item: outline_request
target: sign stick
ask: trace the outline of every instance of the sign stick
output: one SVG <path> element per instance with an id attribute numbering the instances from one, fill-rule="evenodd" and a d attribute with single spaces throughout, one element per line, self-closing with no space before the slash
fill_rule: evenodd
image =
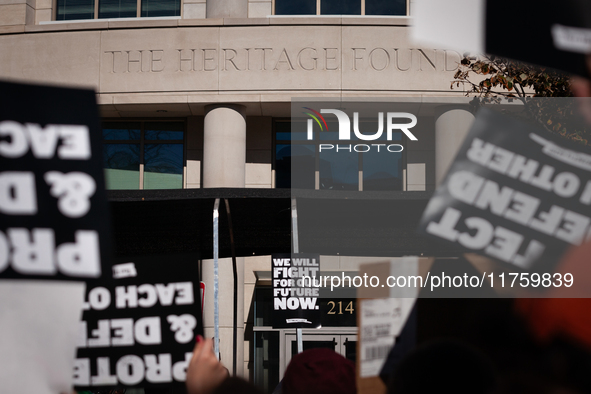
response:
<path id="1" fill-rule="evenodd" d="M 296 199 L 292 198 L 291 202 L 292 222 L 293 249 L 293 253 L 299 253 L 298 237 L 297 216 L 297 210 Z M 297 348 L 297 354 L 301 353 L 303 351 L 303 347 L 302 328 L 296 328 Z"/>
<path id="2" fill-rule="evenodd" d="M 218 270 L 219 248 L 219 207 L 220 199 L 216 198 L 214 205 L 213 218 L 214 235 L 213 233 L 214 243 L 213 247 L 214 257 L 214 353 L 218 359 L 220 359 L 219 348 L 219 298 L 218 294 L 219 284 Z"/>

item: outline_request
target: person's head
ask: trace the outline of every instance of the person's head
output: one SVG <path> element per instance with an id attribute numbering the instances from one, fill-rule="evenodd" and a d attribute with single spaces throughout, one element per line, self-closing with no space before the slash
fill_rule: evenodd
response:
<path id="1" fill-rule="evenodd" d="M 233 394 L 237 393 L 244 394 L 262 394 L 262 392 L 252 384 L 239 377 L 229 377 L 222 382 L 214 391 L 213 394 Z"/>
<path id="2" fill-rule="evenodd" d="M 404 358 L 391 376 L 388 385 L 388 393 L 405 394 L 423 394 L 427 393 L 452 392 L 458 394 L 486 394 L 494 392 L 496 381 L 492 363 L 481 353 L 465 344 L 455 341 L 447 340 L 429 343 L 418 347 Z"/>
<path id="3" fill-rule="evenodd" d="M 293 357 L 285 372 L 282 382 L 282 394 L 356 394 L 355 368 L 354 363 L 341 356 L 332 350 L 324 348 L 313 349 L 307 350 Z"/>

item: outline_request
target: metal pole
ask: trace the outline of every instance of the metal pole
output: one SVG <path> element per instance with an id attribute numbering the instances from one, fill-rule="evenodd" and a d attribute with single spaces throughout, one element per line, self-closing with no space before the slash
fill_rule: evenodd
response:
<path id="1" fill-rule="evenodd" d="M 292 223 L 293 250 L 294 253 L 299 253 L 299 241 L 298 237 L 297 214 L 297 208 L 296 199 L 292 197 L 291 201 Z M 302 329 L 297 327 L 296 331 L 297 349 L 297 353 L 301 353 L 303 350 L 303 346 Z"/>
<path id="2" fill-rule="evenodd" d="M 231 248 L 233 272 L 233 292 L 234 290 L 233 299 L 233 370 L 232 375 L 236 377 L 237 365 L 237 336 L 238 320 L 237 316 L 238 308 L 238 289 L 237 266 L 235 249 L 235 245 L 233 235 L 233 229 L 230 208 L 228 199 L 224 199 L 227 214 Z"/>
<path id="3" fill-rule="evenodd" d="M 218 359 L 220 359 L 219 342 L 219 298 L 218 294 L 219 286 L 219 272 L 218 268 L 219 250 L 219 207 L 220 199 L 216 198 L 214 203 L 213 220 L 214 234 L 213 234 L 214 272 L 214 353 Z"/>

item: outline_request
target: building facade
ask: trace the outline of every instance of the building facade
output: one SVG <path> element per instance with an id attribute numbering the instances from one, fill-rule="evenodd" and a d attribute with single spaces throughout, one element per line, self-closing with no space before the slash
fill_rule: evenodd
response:
<path id="1" fill-rule="evenodd" d="M 103 126 L 107 186 L 112 189 L 277 188 L 290 184 L 280 166 L 289 133 L 292 97 L 319 100 L 351 100 L 374 99 L 401 103 L 418 116 L 417 142 L 407 143 L 395 176 L 401 180 L 392 187 L 372 186 L 370 166 L 356 168 L 353 176 L 343 176 L 324 182 L 321 168 L 313 187 L 321 190 L 337 183 L 347 190 L 367 190 L 432 191 L 449 164 L 473 117 L 463 105 L 461 89 L 449 89 L 462 54 L 451 50 L 421 47 L 410 40 L 413 1 L 389 2 L 366 0 L 351 1 L 211 0 L 179 0 L 175 2 L 142 0 L 128 2 L 44 0 L 0 0 L 0 79 L 95 89 Z M 269 387 L 280 377 L 292 353 L 293 332 L 268 328 L 263 306 L 268 300 L 270 256 L 238 257 L 239 313 L 238 373 Z M 308 340 L 331 341 L 339 352 L 346 353 L 356 337 L 353 305 L 345 300 L 327 300 L 325 305 L 341 319 L 317 332 L 306 332 Z M 231 369 L 232 357 L 232 314 L 223 307 L 232 304 L 232 269 L 228 259 L 222 259 L 220 266 L 220 327 L 222 361 Z M 360 263 L 377 260 L 350 256 L 322 256 L 323 270 L 356 270 Z M 213 335 L 213 306 L 206 291 L 204 314 L 207 335 Z M 210 289 L 214 274 L 210 260 L 203 261 L 203 279 Z"/>

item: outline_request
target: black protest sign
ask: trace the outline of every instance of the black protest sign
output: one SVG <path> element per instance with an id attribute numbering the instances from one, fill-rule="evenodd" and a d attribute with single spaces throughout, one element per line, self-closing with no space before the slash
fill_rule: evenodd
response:
<path id="1" fill-rule="evenodd" d="M 109 266 L 110 248 L 110 222 L 103 179 L 101 135 L 94 91 L 47 87 L 0 82 L 0 278 L 52 279 L 74 279 L 97 278 Z"/>
<path id="2" fill-rule="evenodd" d="M 203 334 L 197 259 L 196 255 L 171 255 L 167 256 L 150 256 L 122 259 L 113 266 L 113 279 L 102 281 L 88 288 L 74 370 L 74 386 L 79 388 L 124 387 L 159 387 L 185 383 L 186 369 L 191 358 L 196 336 Z"/>
<path id="3" fill-rule="evenodd" d="M 550 271 L 568 247 L 581 244 L 590 235 L 591 173 L 591 156 L 584 151 L 585 147 L 555 136 L 535 125 L 521 122 L 490 110 L 479 111 L 474 124 L 444 180 L 428 204 L 420 223 L 420 231 L 437 239 L 452 243 L 468 251 L 476 252 L 522 269 L 536 271 Z"/>
<path id="4" fill-rule="evenodd" d="M 591 53 L 591 3 L 587 0 L 564 0 L 559 3 L 542 5 L 538 0 L 486 0 L 485 35 L 485 52 L 492 54 L 538 65 L 557 69 L 585 76 L 590 75 L 585 62 L 585 54 Z M 518 18 L 519 22 L 508 28 L 506 23 L 509 16 Z"/>
<path id="5" fill-rule="evenodd" d="M 272 259 L 273 311 L 272 324 L 274 328 L 315 328 L 320 326 L 320 307 L 318 303 L 319 291 L 320 257 L 316 254 L 273 254 Z"/>

